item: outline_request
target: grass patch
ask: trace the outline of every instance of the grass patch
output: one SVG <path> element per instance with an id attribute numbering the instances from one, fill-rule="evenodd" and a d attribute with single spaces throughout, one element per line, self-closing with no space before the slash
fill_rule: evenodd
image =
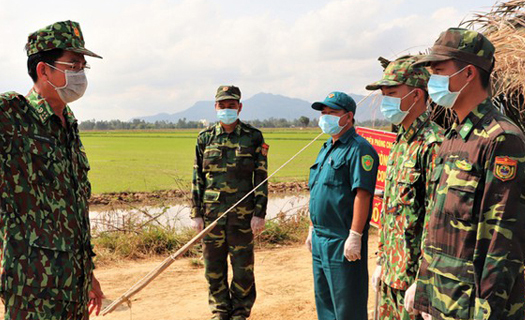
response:
<path id="1" fill-rule="evenodd" d="M 97 254 L 95 261 L 98 264 L 103 264 L 125 260 L 132 260 L 148 258 L 158 256 L 167 256 L 176 251 L 193 238 L 194 234 L 193 230 L 189 228 L 184 228 L 180 230 L 176 230 L 159 226 L 149 225 L 140 231 L 132 232 L 128 232 L 108 231 L 99 233 L 93 240 Z M 200 256 L 202 249 L 199 243 L 183 255 L 186 257 L 196 257 Z"/>
<path id="2" fill-rule="evenodd" d="M 285 215 L 280 215 L 275 219 L 267 221 L 265 225 L 265 229 L 261 234 L 256 237 L 255 242 L 256 247 L 261 248 L 268 248 L 294 244 L 303 243 L 306 239 L 309 227 L 309 218 L 307 214 L 298 214 L 287 218 Z"/>
<path id="3" fill-rule="evenodd" d="M 93 194 L 113 192 L 169 190 L 174 189 L 181 180 L 185 183 L 190 183 L 192 174 L 196 139 L 198 134 L 197 130 L 175 130 L 171 131 L 117 131 L 103 132 L 89 131 L 80 133 L 88 156 L 91 168 L 89 175 L 93 188 Z M 266 141 L 270 145 L 269 160 L 269 172 L 273 172 L 319 133 L 319 129 L 269 129 L 263 131 Z M 276 175 L 273 181 L 307 181 L 309 170 L 327 136 L 319 139 L 316 143 L 306 150 L 290 165 L 284 168 Z"/>
<path id="4" fill-rule="evenodd" d="M 94 262 L 98 265 L 103 265 L 126 260 L 134 260 L 155 257 L 166 257 L 179 249 L 192 239 L 196 234 L 190 227 L 178 229 L 152 224 L 142 225 L 138 219 L 130 219 L 125 226 L 120 226 L 110 231 L 100 231 L 92 239 L 97 255 Z M 259 249 L 266 248 L 271 248 L 294 244 L 303 243 L 307 235 L 309 223 L 308 215 L 304 212 L 287 218 L 284 214 L 274 219 L 266 221 L 266 228 L 262 233 L 255 237 L 255 247 Z M 200 242 L 185 253 L 183 257 L 190 257 L 189 263 L 192 267 L 203 268 L 202 253 L 202 245 Z"/>

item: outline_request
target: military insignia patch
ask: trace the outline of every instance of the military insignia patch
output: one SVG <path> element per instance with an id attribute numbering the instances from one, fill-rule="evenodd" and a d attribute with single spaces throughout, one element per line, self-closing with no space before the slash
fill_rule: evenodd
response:
<path id="1" fill-rule="evenodd" d="M 261 153 L 263 156 L 267 156 L 268 155 L 268 151 L 270 146 L 268 144 L 264 143 L 262 145 Z"/>
<path id="2" fill-rule="evenodd" d="M 472 169 L 472 165 L 465 160 L 456 160 L 455 163 L 456 167 L 461 170 L 466 171 L 471 171 Z"/>
<path id="3" fill-rule="evenodd" d="M 361 158 L 362 162 L 362 166 L 365 171 L 371 171 L 373 167 L 374 161 L 374 160 L 371 155 L 366 155 Z"/>
<path id="4" fill-rule="evenodd" d="M 331 92 L 328 96 L 328 98 L 333 98 L 335 95 L 332 93 Z"/>
<path id="5" fill-rule="evenodd" d="M 502 181 L 508 181 L 513 179 L 516 177 L 517 167 L 518 161 L 511 159 L 508 157 L 495 157 L 494 171 L 493 172 L 494 176 Z"/>
<path id="6" fill-rule="evenodd" d="M 223 90 L 225 92 L 229 90 L 229 87 L 223 87 L 222 91 Z"/>
<path id="7" fill-rule="evenodd" d="M 80 33 L 78 29 L 78 28 L 75 27 L 74 30 L 74 34 L 78 37 L 80 37 Z"/>

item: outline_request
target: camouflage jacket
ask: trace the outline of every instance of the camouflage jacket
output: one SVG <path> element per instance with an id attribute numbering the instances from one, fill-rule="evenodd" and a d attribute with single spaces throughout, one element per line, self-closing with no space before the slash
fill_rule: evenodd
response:
<path id="1" fill-rule="evenodd" d="M 425 230 L 424 225 L 426 211 L 431 201 L 430 178 L 434 165 L 433 161 L 444 137 L 444 130 L 429 119 L 429 113 L 425 112 L 405 131 L 401 125 L 395 145 L 391 149 L 387 166 L 383 208 L 380 219 L 381 224 L 379 244 L 379 262 L 382 266 L 382 281 L 394 289 L 405 290 L 414 282 L 420 263 L 421 248 Z"/>
<path id="2" fill-rule="evenodd" d="M 431 212 L 424 252 L 416 289 L 416 308 L 431 314 L 435 319 L 525 319 L 524 267 L 525 231 L 525 136 L 511 121 L 500 113 L 488 98 L 479 105 L 459 124 L 453 125 L 439 151 L 431 181 L 437 184 L 435 191 L 435 204 Z"/>
<path id="3" fill-rule="evenodd" d="M 63 112 L 68 126 L 64 128 L 48 103 L 33 90 L 26 98 L 13 92 L 0 95 L 0 199 L 1 273 L 1 291 L 8 291 L 17 295 L 47 299 L 87 302 L 87 293 L 90 286 L 93 267 L 88 210 L 88 199 L 90 195 L 90 184 L 87 177 L 89 165 L 79 137 L 77 122 L 68 106 Z"/>
<path id="4" fill-rule="evenodd" d="M 192 196 L 192 210 L 191 217 L 203 217 L 212 221 L 243 197 L 256 186 L 267 178 L 267 149 L 261 131 L 240 121 L 231 134 L 225 132 L 219 122 L 211 126 L 201 132 L 197 138 L 196 153 L 193 175 Z M 226 219 L 222 219 L 219 223 L 224 223 L 244 225 L 249 225 L 252 216 L 264 218 L 266 214 L 268 187 L 266 182 L 228 214 Z"/>

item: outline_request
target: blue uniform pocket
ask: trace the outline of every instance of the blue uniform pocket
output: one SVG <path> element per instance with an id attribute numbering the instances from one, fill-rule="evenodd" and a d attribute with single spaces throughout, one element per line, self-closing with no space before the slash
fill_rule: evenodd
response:
<path id="1" fill-rule="evenodd" d="M 313 190 L 312 189 L 315 183 L 319 172 L 319 163 L 314 163 L 310 168 L 310 173 L 309 177 L 308 186 L 309 190 Z"/>
<path id="2" fill-rule="evenodd" d="M 343 185 L 347 179 L 348 174 L 346 168 L 344 159 L 343 161 L 336 162 L 331 159 L 329 159 L 325 165 L 326 167 L 326 176 L 323 182 L 324 185 L 333 187 L 337 187 Z"/>

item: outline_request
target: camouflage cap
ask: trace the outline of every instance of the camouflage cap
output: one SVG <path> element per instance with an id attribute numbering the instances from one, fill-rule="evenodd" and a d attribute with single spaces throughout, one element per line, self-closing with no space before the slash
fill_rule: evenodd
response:
<path id="1" fill-rule="evenodd" d="M 231 85 L 232 86 L 221 85 L 217 90 L 216 97 L 215 95 L 215 100 L 216 102 L 230 99 L 239 101 L 241 98 L 241 93 L 239 88 L 235 86 Z"/>
<path id="2" fill-rule="evenodd" d="M 421 88 L 426 90 L 427 84 L 430 77 L 430 74 L 426 68 L 422 66 L 414 66 L 414 64 L 417 60 L 417 58 L 413 56 L 403 56 L 389 63 L 384 71 L 382 79 L 366 86 L 366 90 L 377 90 L 384 86 L 397 86 L 403 84 L 414 87 Z"/>
<path id="3" fill-rule="evenodd" d="M 36 31 L 28 36 L 28 40 L 26 47 L 27 55 L 29 56 L 39 52 L 52 50 L 55 49 L 61 49 L 70 51 L 102 59 L 102 57 L 85 48 L 85 43 L 79 23 L 67 20 L 69 21 L 58 22 Z"/>
<path id="4" fill-rule="evenodd" d="M 323 102 L 317 102 L 313 103 L 311 107 L 316 110 L 322 111 L 324 107 L 328 107 L 333 109 L 344 110 L 348 112 L 352 112 L 355 114 L 356 107 L 356 103 L 350 96 L 345 93 L 341 92 L 330 92 Z"/>
<path id="5" fill-rule="evenodd" d="M 446 31 L 441 33 L 431 49 L 429 54 L 425 56 L 416 63 L 419 65 L 427 65 L 431 62 L 436 61 L 444 61 L 452 59 L 462 61 L 479 67 L 487 72 L 491 72 L 494 64 L 494 57 L 495 47 L 484 35 L 476 31 L 460 28 L 450 28 Z"/>

